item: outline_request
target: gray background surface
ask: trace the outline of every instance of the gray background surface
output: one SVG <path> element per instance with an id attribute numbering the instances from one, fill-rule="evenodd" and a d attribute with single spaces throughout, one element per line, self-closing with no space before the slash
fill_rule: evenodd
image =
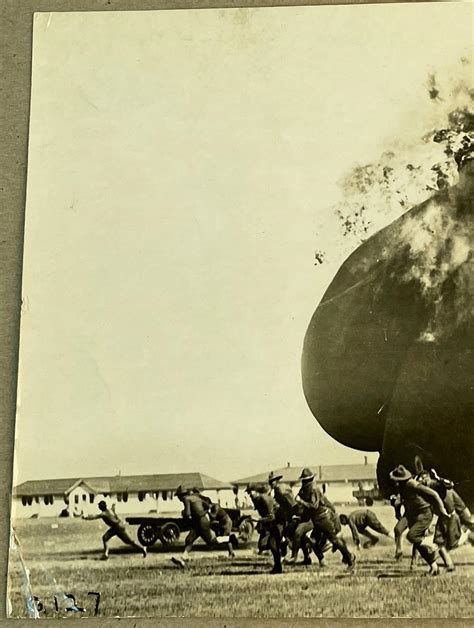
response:
<path id="1" fill-rule="evenodd" d="M 6 584 L 15 415 L 19 325 L 21 302 L 21 282 L 24 216 L 26 182 L 33 12 L 48 11 L 97 11 L 232 7 L 276 6 L 331 4 L 360 4 L 353 0 L 333 2 L 303 1 L 298 2 L 284 1 L 233 2 L 220 0 L 216 2 L 161 0 L 3 0 L 0 7 L 2 96 L 1 105 L 2 119 L 0 207 L 1 211 L 0 258 L 0 407 L 1 411 L 0 434 L 0 618 L 3 625 L 6 609 Z M 149 625 L 218 626 L 262 626 L 262 620 L 184 620 L 180 619 L 116 620 L 88 619 L 95 626 L 120 623 L 127 626 Z M 308 626 L 314 620 L 291 620 L 294 626 Z M 438 621 L 416 620 L 411 624 L 440 625 Z M 366 620 L 347 620 L 352 625 L 366 625 L 374 622 Z M 268 621 L 264 623 L 270 626 L 285 625 L 282 620 Z M 9 620 L 20 627 L 30 620 Z M 47 438 L 38 426 L 37 439 Z M 318 625 L 332 623 L 322 619 Z M 455 622 L 465 625 L 463 619 Z"/>

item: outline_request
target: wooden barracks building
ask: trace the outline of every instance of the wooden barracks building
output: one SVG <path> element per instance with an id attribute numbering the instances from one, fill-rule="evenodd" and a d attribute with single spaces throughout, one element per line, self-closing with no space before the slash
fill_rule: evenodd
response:
<path id="1" fill-rule="evenodd" d="M 180 501 L 173 495 L 180 484 L 186 488 L 197 488 L 224 507 L 252 508 L 251 502 L 245 492 L 248 484 L 254 482 L 266 482 L 270 471 L 283 476 L 282 482 L 288 483 L 296 494 L 300 485 L 299 479 L 303 466 L 288 466 L 269 470 L 260 474 L 243 478 L 226 483 L 201 473 L 162 474 L 148 475 L 72 478 L 64 479 L 30 480 L 16 486 L 13 493 L 12 514 L 14 518 L 72 516 L 78 516 L 97 512 L 97 502 L 103 499 L 109 504 L 115 503 L 117 514 L 178 513 L 183 509 Z M 368 463 L 365 457 L 365 464 L 339 465 L 309 465 L 319 486 L 324 490 L 330 500 L 337 504 L 355 503 L 360 494 L 378 497 L 376 474 L 376 465 Z"/>
<path id="2" fill-rule="evenodd" d="M 325 493 L 330 501 L 336 504 L 356 503 L 359 495 L 370 496 L 376 500 L 379 496 L 376 474 L 376 465 L 368 462 L 365 456 L 365 462 L 360 464 L 324 465 L 307 465 L 314 475 L 318 485 Z M 274 474 L 283 476 L 281 481 L 289 485 L 296 494 L 301 484 L 299 479 L 303 466 L 292 466 L 288 463 L 286 467 L 271 470 Z M 245 489 L 248 484 L 256 482 L 266 482 L 270 469 L 267 472 L 233 481 L 232 483 L 238 490 L 238 499 L 245 504 Z"/>
<path id="3" fill-rule="evenodd" d="M 180 485 L 186 488 L 197 488 L 223 506 L 231 507 L 235 506 L 235 494 L 231 485 L 210 477 L 201 473 L 183 473 L 181 474 L 167 474 L 101 477 L 39 480 L 26 481 L 16 486 L 13 493 L 12 517 L 35 517 L 78 516 L 97 512 L 97 502 L 103 499 L 110 504 L 115 503 L 117 514 L 144 514 L 154 512 L 181 512 L 182 503 L 173 494 Z"/>

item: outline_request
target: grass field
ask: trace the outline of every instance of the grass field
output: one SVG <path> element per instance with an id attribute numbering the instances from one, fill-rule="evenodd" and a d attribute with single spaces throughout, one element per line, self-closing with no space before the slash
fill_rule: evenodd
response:
<path id="1" fill-rule="evenodd" d="M 108 562 L 101 561 L 101 537 L 106 527 L 100 522 L 62 519 L 19 520 L 15 526 L 24 561 L 29 570 L 32 591 L 44 607 L 40 617 L 83 616 L 94 615 L 95 598 L 87 592 L 101 592 L 98 616 L 270 617 L 473 617 L 474 547 L 466 545 L 452 552 L 457 571 L 434 578 L 426 575 L 426 566 L 420 563 L 410 571 L 410 547 L 405 543 L 406 556 L 399 564 L 393 561 L 393 544 L 384 538 L 375 548 L 359 552 L 356 569 L 351 573 L 342 565 L 338 554 L 327 554 L 327 568 L 320 570 L 316 565 L 287 567 L 283 575 L 270 575 L 271 557 L 255 555 L 255 542 L 239 550 L 235 559 L 227 559 L 225 551 L 211 550 L 197 544 L 188 569 L 179 571 L 169 560 L 183 545 L 166 550 L 157 544 L 144 559 L 114 539 L 111 543 L 111 553 Z M 13 617 L 27 617 L 20 558 L 17 550 L 12 550 L 10 565 L 10 597 Z M 84 612 L 66 612 L 63 607 L 64 593 L 74 594 L 78 607 L 86 608 Z M 392 509 L 381 507 L 376 512 L 388 527 L 393 527 Z M 54 610 L 54 595 L 58 601 L 58 611 Z M 343 535 L 350 543 L 348 531 Z"/>

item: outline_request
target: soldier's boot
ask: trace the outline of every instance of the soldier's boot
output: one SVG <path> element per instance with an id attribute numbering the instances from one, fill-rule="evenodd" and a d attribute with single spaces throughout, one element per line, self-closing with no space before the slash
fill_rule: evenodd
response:
<path id="1" fill-rule="evenodd" d="M 439 567 L 437 563 L 438 553 L 435 549 L 430 546 L 423 543 L 418 544 L 414 545 L 418 551 L 421 556 L 430 567 L 429 571 L 429 575 L 433 576 L 437 576 L 439 573 Z"/>
<path id="2" fill-rule="evenodd" d="M 269 572 L 272 574 L 277 574 L 282 573 L 282 566 L 280 553 L 279 549 L 280 547 L 280 543 L 279 539 L 272 537 L 269 544 L 273 559 L 274 563 L 273 569 Z"/>
<path id="3" fill-rule="evenodd" d="M 430 565 L 429 574 L 431 576 L 438 576 L 439 574 L 439 567 L 437 563 L 435 562 L 434 562 Z"/>
<path id="4" fill-rule="evenodd" d="M 448 551 L 445 547 L 441 547 L 440 549 L 439 547 L 439 553 L 448 572 L 451 572 L 455 570 L 455 567 L 452 559 Z"/>

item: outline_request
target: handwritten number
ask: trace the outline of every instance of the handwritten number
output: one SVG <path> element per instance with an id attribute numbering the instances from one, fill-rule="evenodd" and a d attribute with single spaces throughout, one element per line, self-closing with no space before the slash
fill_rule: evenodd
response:
<path id="1" fill-rule="evenodd" d="M 95 610 L 94 614 L 96 615 L 98 614 L 100 599 L 101 595 L 100 592 L 91 592 L 93 591 L 87 593 L 90 595 L 96 596 Z"/>
<path id="2" fill-rule="evenodd" d="M 77 606 L 76 603 L 76 599 L 74 595 L 72 594 L 65 594 L 66 599 L 67 598 L 72 599 L 74 605 L 66 607 L 66 611 L 69 612 L 84 612 L 85 610 L 86 609 Z"/>
<path id="3" fill-rule="evenodd" d="M 34 595 L 34 599 L 35 603 L 38 613 L 45 612 L 45 608 L 39 597 L 35 596 Z"/>

